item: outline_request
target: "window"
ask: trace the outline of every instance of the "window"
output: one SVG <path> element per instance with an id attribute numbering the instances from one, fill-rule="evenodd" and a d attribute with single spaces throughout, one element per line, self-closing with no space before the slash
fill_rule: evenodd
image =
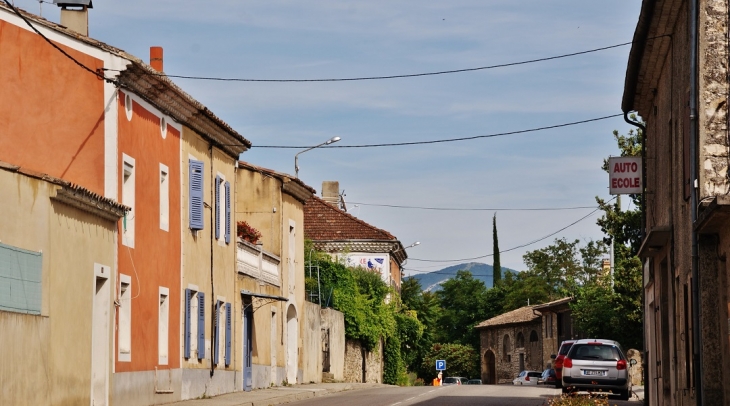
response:
<path id="1" fill-rule="evenodd" d="M 200 327 L 199 318 L 198 305 L 199 299 L 198 292 L 199 288 L 195 285 L 190 285 L 185 291 L 185 302 L 184 335 L 183 339 L 184 351 L 184 358 L 188 359 L 193 358 L 193 354 L 200 348 L 205 348 L 198 346 L 199 325 Z"/>
<path id="2" fill-rule="evenodd" d="M 524 346 L 524 336 L 521 331 L 517 334 L 516 343 L 516 348 L 523 348 Z"/>
<path id="3" fill-rule="evenodd" d="M 197 356 L 199 360 L 204 359 L 205 353 L 205 312 L 204 307 L 205 303 L 204 296 L 205 296 L 204 292 L 198 292 L 197 297 L 198 295 L 197 318 Z"/>
<path id="4" fill-rule="evenodd" d="M 508 353 L 511 351 L 510 344 L 510 340 L 509 335 L 505 334 L 503 338 L 503 358 L 507 358 L 509 362 L 509 357 Z"/>
<path id="5" fill-rule="evenodd" d="M 167 166 L 161 163 L 160 164 L 160 211 L 159 209 L 160 217 L 160 228 L 165 231 L 169 231 L 169 171 Z"/>
<path id="6" fill-rule="evenodd" d="M 132 294 L 131 281 L 131 277 L 120 273 L 120 288 L 119 292 L 118 321 L 118 360 L 121 362 L 131 362 L 131 300 Z"/>
<path id="7" fill-rule="evenodd" d="M 122 203 L 132 209 L 128 212 L 127 212 L 123 219 L 123 244 L 134 249 L 135 227 L 135 178 L 135 160 L 124 153 L 123 156 L 122 197 Z"/>
<path id="8" fill-rule="evenodd" d="M 226 319 L 225 327 L 226 331 L 225 344 L 225 352 L 224 357 L 225 361 L 225 365 L 228 366 L 231 364 L 231 355 L 232 333 L 232 310 L 231 303 L 226 303 L 225 308 L 225 315 Z"/>
<path id="9" fill-rule="evenodd" d="M 193 230 L 202 230 L 204 227 L 203 212 L 203 185 L 204 167 L 203 162 L 191 159 L 189 161 L 189 228 Z"/>
<path id="10" fill-rule="evenodd" d="M 42 254 L 0 243 L 0 310 L 39 315 L 41 311 L 41 290 Z"/>
<path id="11" fill-rule="evenodd" d="M 534 330 L 532 330 L 530 334 L 529 341 L 532 342 L 538 342 L 539 340 L 537 332 Z"/>
<path id="12" fill-rule="evenodd" d="M 230 353 L 230 343 L 229 341 L 230 335 L 229 331 L 230 327 L 229 313 L 230 305 L 225 303 L 225 298 L 219 297 L 216 303 L 216 312 L 214 320 L 214 329 L 215 333 L 213 351 L 213 363 L 217 365 L 219 364 L 222 358 L 227 366 L 230 362 L 227 355 Z"/>
<path id="13" fill-rule="evenodd" d="M 169 289 L 165 287 L 159 287 L 159 300 L 158 323 L 158 365 L 168 365 L 169 332 Z"/>
<path id="14" fill-rule="evenodd" d="M 230 205 L 231 201 L 230 192 L 230 183 L 226 181 L 224 176 L 219 173 L 215 179 L 214 191 L 215 193 L 215 238 L 220 242 L 230 243 L 231 221 L 230 215 L 231 217 Z"/>

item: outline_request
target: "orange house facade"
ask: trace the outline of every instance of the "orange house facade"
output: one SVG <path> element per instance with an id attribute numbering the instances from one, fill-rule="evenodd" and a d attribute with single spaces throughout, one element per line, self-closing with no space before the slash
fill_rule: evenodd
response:
<path id="1" fill-rule="evenodd" d="M 237 156 L 249 148 L 250 143 L 168 79 L 140 59 L 65 27 L 0 3 L 0 161 L 66 181 L 129 210 L 116 224 L 116 233 L 107 239 L 115 248 L 109 264 L 111 292 L 108 320 L 111 329 L 109 346 L 93 355 L 110 367 L 95 369 L 106 372 L 104 388 L 93 391 L 93 404 L 147 405 L 165 403 L 183 399 L 184 368 L 210 369 L 212 336 L 220 340 L 220 334 L 211 332 L 214 308 L 206 305 L 205 354 L 194 366 L 185 357 L 185 295 L 190 285 L 197 285 L 211 299 L 222 299 L 224 304 L 234 302 L 233 273 L 235 266 L 235 243 L 216 236 L 215 248 L 188 226 L 190 149 L 194 143 L 203 143 L 205 155 L 216 145 L 216 164 L 205 173 L 221 173 L 220 192 L 227 181 L 233 187 Z M 207 262 L 215 252 L 215 289 L 204 284 L 211 276 L 210 266 L 205 279 L 189 272 L 186 282 L 184 259 L 198 253 L 195 246 L 208 249 Z M 19 375 L 3 385 L 32 385 Z M 220 367 L 233 374 L 233 367 L 220 360 Z M 206 210 L 207 233 L 213 229 Z M 214 202 L 206 196 L 199 206 Z M 236 223 L 229 214 L 228 229 Z M 224 221 L 213 220 L 224 231 Z M 212 193 L 214 187 L 207 185 L 206 190 Z"/>

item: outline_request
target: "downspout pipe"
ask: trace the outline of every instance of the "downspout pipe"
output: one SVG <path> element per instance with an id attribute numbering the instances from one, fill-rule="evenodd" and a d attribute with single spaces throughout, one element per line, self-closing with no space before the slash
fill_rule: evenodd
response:
<path id="1" fill-rule="evenodd" d="M 691 233 L 692 310 L 693 332 L 693 368 L 695 387 L 696 405 L 704 406 L 703 397 L 703 390 L 701 368 L 702 363 L 701 314 L 699 294 L 699 277 L 698 236 L 694 226 L 697 219 L 698 199 L 697 193 L 698 171 L 698 161 L 697 157 L 698 147 L 698 88 L 698 42 L 699 32 L 698 22 L 699 0 L 690 0 L 690 53 L 690 98 L 689 102 L 690 108 L 690 143 L 690 199 Z"/>
<path id="2" fill-rule="evenodd" d="M 215 368 L 214 357 L 215 343 L 218 342 L 216 323 L 215 321 L 218 316 L 217 305 L 217 300 L 215 295 L 214 280 L 214 251 L 215 227 L 219 226 L 215 223 L 215 210 L 219 210 L 215 203 L 215 193 L 218 186 L 215 182 L 213 150 L 213 145 L 209 144 L 210 158 L 211 193 L 211 205 L 210 216 L 211 220 L 210 239 L 210 266 L 211 288 L 211 300 L 210 300 L 212 308 L 211 327 L 211 341 L 210 361 L 211 365 L 210 376 L 214 377 Z"/>
<path id="3" fill-rule="evenodd" d="M 629 112 L 625 111 L 623 116 L 625 121 L 629 124 L 636 127 L 641 130 L 641 146 L 642 168 L 642 184 L 641 213 L 640 240 L 644 241 L 646 226 L 646 127 L 640 122 L 634 121 L 629 118 Z M 648 364 L 646 336 L 645 333 L 643 339 L 644 342 L 642 356 L 642 363 L 643 379 L 645 387 L 645 400 L 650 404 L 650 389 L 653 383 L 649 381 L 648 370 Z M 646 286 L 645 275 L 642 268 L 642 285 L 641 289 L 642 295 L 641 303 L 644 314 L 646 310 L 646 293 L 644 287 Z M 646 333 L 646 313 L 642 318 L 642 331 Z"/>

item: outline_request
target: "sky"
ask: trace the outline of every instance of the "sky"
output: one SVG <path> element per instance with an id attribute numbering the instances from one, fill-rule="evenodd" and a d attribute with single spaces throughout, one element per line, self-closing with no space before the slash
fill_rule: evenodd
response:
<path id="1" fill-rule="evenodd" d="M 396 236 L 405 247 L 417 241 L 421 244 L 407 250 L 406 274 L 435 271 L 462 262 L 492 263 L 492 216 L 496 214 L 501 266 L 524 271 L 523 254 L 549 245 L 558 237 L 582 242 L 603 238 L 592 208 L 561 210 L 503 210 L 596 207 L 595 196 L 608 199 L 608 175 L 601 170 L 602 159 L 619 153 L 611 132 L 625 133 L 632 128 L 620 117 L 540 131 L 462 141 L 390 147 L 352 148 L 357 145 L 418 142 L 470 137 L 538 128 L 619 114 L 630 45 L 596 52 L 526 64 L 449 74 L 377 80 L 288 83 L 215 81 L 172 79 L 251 142 L 254 147 L 240 157 L 250 163 L 294 175 L 294 154 L 338 135 L 342 141 L 299 154 L 300 179 L 321 193 L 322 181 L 339 181 L 351 214 Z M 552 57 L 631 42 L 638 17 L 641 1 L 452 0 L 448 1 L 403 0 L 399 1 L 161 0 L 95 0 L 89 14 L 90 36 L 149 61 L 149 46 L 164 47 L 164 71 L 170 75 L 257 79 L 323 79 L 402 75 L 483 67 Z M 14 5 L 59 23 L 58 7 L 33 0 L 15 0 Z M 554 233 L 588 215 L 585 219 L 546 239 L 518 249 L 509 250 Z M 263 146 L 297 146 L 301 149 L 267 148 Z M 418 207 L 478 210 L 425 210 Z"/>

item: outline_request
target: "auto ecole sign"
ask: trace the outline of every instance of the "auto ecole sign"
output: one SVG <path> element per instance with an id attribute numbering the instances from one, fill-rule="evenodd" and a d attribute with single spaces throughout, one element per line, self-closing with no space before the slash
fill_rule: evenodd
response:
<path id="1" fill-rule="evenodd" d="M 642 193 L 642 172 L 641 157 L 609 157 L 609 187 L 611 195 L 630 194 L 638 194 Z"/>

